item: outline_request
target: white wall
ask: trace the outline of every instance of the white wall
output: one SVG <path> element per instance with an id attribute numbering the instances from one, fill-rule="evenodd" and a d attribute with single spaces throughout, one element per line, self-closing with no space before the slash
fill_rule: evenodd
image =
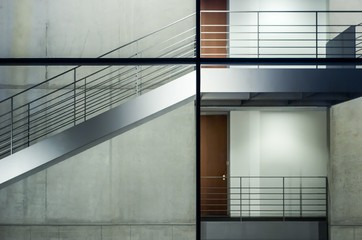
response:
<path id="1" fill-rule="evenodd" d="M 326 176 L 327 172 L 328 149 L 327 142 L 327 124 L 326 111 L 322 110 L 308 111 L 284 111 L 231 111 L 230 116 L 230 176 Z"/>
<path id="2" fill-rule="evenodd" d="M 300 110 L 274 110 L 256 111 L 231 111 L 230 116 L 230 162 L 229 169 L 230 183 L 230 199 L 237 199 L 230 201 L 230 216 L 240 216 L 240 197 L 244 198 L 242 210 L 243 216 L 267 216 L 271 214 L 276 217 L 284 214 L 291 216 L 301 214 L 295 207 L 285 206 L 285 214 L 282 210 L 283 203 L 281 199 L 285 197 L 290 199 L 294 190 L 288 190 L 282 196 L 280 190 L 261 189 L 265 187 L 280 188 L 284 184 L 288 187 L 299 187 L 301 184 L 306 187 L 324 187 L 324 179 L 300 179 L 299 176 L 327 176 L 328 149 L 327 132 L 327 119 L 325 110 L 312 111 Z M 287 177 L 283 178 L 244 178 L 249 177 Z M 239 186 L 244 187 L 242 196 L 240 196 Z M 277 195 L 264 195 L 273 190 Z M 280 199 L 275 201 L 259 199 L 274 198 Z M 274 207 L 263 205 L 264 204 L 280 204 Z M 295 201 L 287 200 L 286 204 L 295 204 Z M 252 191 L 248 190 L 248 186 L 254 188 Z M 272 214 L 269 210 L 275 210 Z M 236 177 L 245 177 L 241 179 Z"/>

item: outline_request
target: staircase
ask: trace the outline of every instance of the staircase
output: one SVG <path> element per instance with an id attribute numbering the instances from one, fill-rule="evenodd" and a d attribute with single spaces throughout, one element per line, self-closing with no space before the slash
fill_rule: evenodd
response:
<path id="1" fill-rule="evenodd" d="M 143 123 L 194 99 L 195 91 L 195 80 L 194 67 L 190 65 L 134 66 L 79 66 L 72 68 L 0 102 L 0 188 L 43 169 Z M 133 41 L 104 54 L 99 57 L 115 58 L 119 57 L 136 58 L 146 57 L 159 58 L 194 58 L 195 35 L 194 13 Z"/>

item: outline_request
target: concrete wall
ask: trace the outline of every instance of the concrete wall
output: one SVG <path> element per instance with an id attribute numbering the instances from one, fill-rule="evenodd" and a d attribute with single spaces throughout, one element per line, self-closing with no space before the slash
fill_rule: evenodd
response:
<path id="1" fill-rule="evenodd" d="M 103 1 L 93 0 L 65 0 L 61 1 L 43 0 L 0 0 L 0 57 L 97 57 L 111 50 L 145 35 L 190 14 L 195 12 L 195 1 L 159 0 L 154 1 L 142 0 L 138 1 L 118 0 L 107 0 Z M 38 83 L 63 71 L 69 67 L 15 67 L 0 67 L 0 81 L 1 85 L 0 100 L 10 96 L 34 84 Z M 128 57 L 133 50 L 140 46 L 134 44 L 125 51 L 118 52 L 110 57 Z M 31 97 L 41 96 L 39 93 L 30 93 Z M 47 85 L 40 87 L 47 89 Z M 173 33 L 178 31 L 174 28 Z M 146 41 L 141 43 L 147 45 Z"/>
<path id="2" fill-rule="evenodd" d="M 331 158 L 329 166 L 330 205 L 330 235 L 332 240 L 346 239 L 360 239 L 362 235 L 362 224 L 361 191 L 362 182 L 361 178 L 362 162 L 360 158 L 361 153 L 361 135 L 362 133 L 360 119 L 362 116 L 358 110 L 362 104 L 362 99 L 355 100 L 334 106 L 331 110 Z M 331 14 L 329 18 L 330 24 L 341 24 L 352 25 L 361 23 L 361 13 L 347 14 Z M 348 0 L 344 1 L 334 0 L 329 0 L 329 10 L 362 10 L 362 0 Z M 338 28 L 336 27 L 331 30 L 342 31 L 348 27 Z M 360 31 L 359 27 L 356 31 Z"/>
<path id="3" fill-rule="evenodd" d="M 189 104 L 101 144 L 37 174 L 29 177 L 6 188 L 0 190 L 0 239 L 160 239 L 195 239 L 195 121 L 193 104 Z"/>
<path id="4" fill-rule="evenodd" d="M 326 233 L 326 222 L 310 221 L 240 221 L 206 221 L 201 224 L 202 227 L 201 240 L 218 240 L 222 239 L 235 240 L 268 240 L 272 239 L 279 240 L 327 240 Z"/>
<path id="5" fill-rule="evenodd" d="M 329 167 L 330 208 L 330 232 L 332 240 L 337 240 L 342 239 L 346 240 L 353 239 L 361 239 L 362 233 L 362 208 L 361 204 L 362 194 L 362 179 L 361 175 L 362 169 L 362 151 L 361 147 L 362 143 L 362 128 L 361 121 L 362 115 L 360 109 L 362 105 L 362 99 L 360 98 L 348 102 L 337 105 L 331 108 L 331 157 Z"/>

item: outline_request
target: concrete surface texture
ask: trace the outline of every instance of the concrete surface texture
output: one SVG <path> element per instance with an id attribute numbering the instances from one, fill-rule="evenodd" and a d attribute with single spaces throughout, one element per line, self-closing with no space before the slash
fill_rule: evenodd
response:
<path id="1" fill-rule="evenodd" d="M 88 150 L 50 168 L 27 178 L 8 187 L 0 190 L 0 239 L 162 239 L 193 239 L 195 234 L 195 130 L 194 104 L 189 104 L 169 113 Z"/>
<path id="2" fill-rule="evenodd" d="M 362 233 L 362 207 L 361 203 L 362 193 L 362 157 L 362 126 L 361 122 L 362 114 L 359 110 L 362 105 L 362 98 L 347 102 L 337 105 L 331 108 L 331 128 L 330 132 L 331 138 L 331 155 L 329 167 L 330 213 L 330 231 L 332 240 L 347 239 L 361 239 Z"/>
<path id="3" fill-rule="evenodd" d="M 92 0 L 66 0 L 62 1 L 42 0 L 1 0 L 0 5 L 0 30 L 1 34 L 0 43 L 0 57 L 4 58 L 13 57 L 30 57 L 34 58 L 49 57 L 97 57 L 111 50 L 145 35 L 190 14 L 195 12 L 195 1 L 159 0 L 150 1 L 146 0 L 135 1 L 121 0 L 108 0 L 104 1 Z M 29 86 L 38 83 L 63 71 L 70 67 L 15 67 L 0 67 L 0 81 L 1 85 L 0 100 L 10 96 Z M 129 48 L 126 52 L 122 51 L 110 57 L 129 56 Z M 43 89 L 49 87 L 44 84 Z M 131 47 L 137 48 L 137 44 Z"/>

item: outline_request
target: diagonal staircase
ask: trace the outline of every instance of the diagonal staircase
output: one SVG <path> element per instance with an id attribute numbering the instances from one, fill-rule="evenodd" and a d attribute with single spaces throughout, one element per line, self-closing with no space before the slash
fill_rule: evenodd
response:
<path id="1" fill-rule="evenodd" d="M 194 99 L 195 91 L 195 81 L 194 66 L 189 65 L 133 66 L 79 66 L 67 70 L 49 79 L 0 102 L 0 188 L 43 169 L 143 123 Z M 194 13 L 151 33 L 100 56 L 110 58 L 124 57 L 135 58 L 145 57 L 158 58 L 193 58 L 195 53 L 195 36 Z"/>

